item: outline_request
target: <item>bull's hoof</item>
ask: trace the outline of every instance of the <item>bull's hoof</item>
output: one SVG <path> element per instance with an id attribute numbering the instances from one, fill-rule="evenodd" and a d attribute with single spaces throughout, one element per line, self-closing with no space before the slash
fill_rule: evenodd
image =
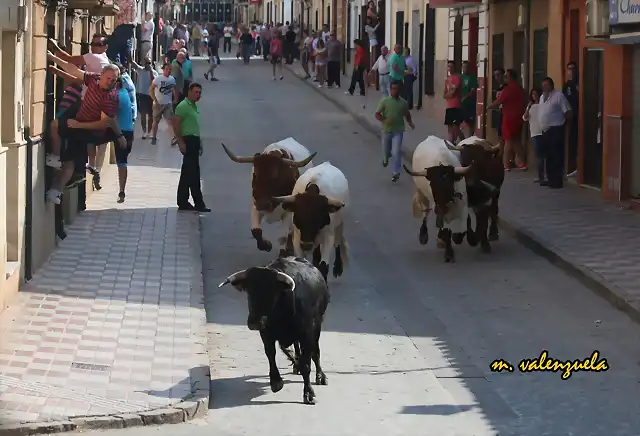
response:
<path id="1" fill-rule="evenodd" d="M 486 242 L 482 242 L 481 245 L 481 249 L 483 253 L 490 253 L 492 252 L 492 248 L 488 241 Z"/>
<path id="2" fill-rule="evenodd" d="M 490 231 L 489 235 L 488 236 L 489 241 L 498 241 L 499 239 L 499 233 L 496 229 L 496 231 Z"/>
<path id="3" fill-rule="evenodd" d="M 329 267 L 326 262 L 322 261 L 317 267 L 318 269 L 321 273 L 326 283 L 328 280 Z"/>
<path id="4" fill-rule="evenodd" d="M 289 256 L 288 255 L 287 250 L 283 249 L 280 249 L 279 252 L 278 256 L 281 258 Z"/>
<path id="5" fill-rule="evenodd" d="M 477 246 L 478 242 L 475 232 L 469 231 L 467 233 L 467 241 L 469 245 L 469 246 L 473 247 Z"/>
<path id="6" fill-rule="evenodd" d="M 309 389 L 304 391 L 303 394 L 303 400 L 304 404 L 313 405 L 317 404 L 316 403 L 315 397 L 315 393 L 311 387 L 309 387 Z"/>
<path id="7" fill-rule="evenodd" d="M 337 264 L 339 263 L 334 262 L 333 271 L 333 277 L 336 278 L 340 277 L 342 275 L 343 271 L 343 267 L 342 263 Z"/>
<path id="8" fill-rule="evenodd" d="M 284 383 L 281 377 L 277 378 L 275 378 L 270 380 L 270 385 L 272 392 L 276 393 L 280 391 L 283 387 Z"/>
<path id="9" fill-rule="evenodd" d="M 300 371 L 297 364 L 294 364 L 292 370 L 292 374 L 295 375 L 300 375 Z"/>
<path id="10" fill-rule="evenodd" d="M 258 250 L 267 252 L 271 252 L 272 248 L 272 245 L 270 241 L 264 239 L 257 242 L 257 246 Z"/>
<path id="11" fill-rule="evenodd" d="M 420 228 L 419 233 L 419 243 L 422 245 L 426 245 L 428 242 L 429 237 L 428 232 L 428 230 L 426 225 L 423 221 L 423 223 Z"/>
<path id="12" fill-rule="evenodd" d="M 447 253 L 449 254 L 445 254 L 445 263 L 455 263 L 455 257 L 454 253 Z"/>
<path id="13" fill-rule="evenodd" d="M 444 249 L 446 247 L 446 243 L 440 239 L 437 239 L 437 240 L 436 244 L 438 249 Z"/>
<path id="14" fill-rule="evenodd" d="M 464 231 L 463 233 L 454 233 L 452 236 L 452 240 L 456 245 L 460 245 L 463 242 L 465 235 Z"/>
<path id="15" fill-rule="evenodd" d="M 327 376 L 322 372 L 317 372 L 316 375 L 316 384 L 319 385 L 324 385 L 324 386 L 328 385 L 328 383 Z"/>

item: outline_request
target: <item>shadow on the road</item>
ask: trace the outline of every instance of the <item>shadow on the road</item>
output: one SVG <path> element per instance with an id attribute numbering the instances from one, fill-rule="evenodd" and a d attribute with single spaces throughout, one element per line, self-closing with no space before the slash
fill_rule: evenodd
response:
<path id="1" fill-rule="evenodd" d="M 441 404 L 437 405 L 422 405 L 404 406 L 400 414 L 427 415 L 434 415 L 447 416 L 469 411 L 474 409 L 476 406 L 468 405 L 458 405 Z"/>
<path id="2" fill-rule="evenodd" d="M 287 401 L 253 401 L 271 391 L 267 376 L 262 376 L 248 375 L 248 376 L 212 379 L 210 384 L 211 388 L 211 392 L 209 404 L 209 409 L 221 409 L 238 407 L 250 405 L 283 404 L 302 404 L 302 401 L 297 402 Z M 299 384 L 300 382 L 288 380 L 284 377 L 284 385 L 295 384 Z"/>

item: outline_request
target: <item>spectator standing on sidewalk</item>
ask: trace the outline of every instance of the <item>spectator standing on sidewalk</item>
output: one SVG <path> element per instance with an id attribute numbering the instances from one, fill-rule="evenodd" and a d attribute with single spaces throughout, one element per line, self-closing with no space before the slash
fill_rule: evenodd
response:
<path id="1" fill-rule="evenodd" d="M 413 102 L 413 85 L 417 77 L 417 67 L 413 57 L 411 56 L 411 52 L 409 47 L 405 47 L 404 52 L 404 57 L 406 69 L 403 88 L 403 97 L 407 102 L 410 111 L 412 110 L 414 105 Z"/>
<path id="2" fill-rule="evenodd" d="M 296 34 L 293 26 L 287 25 L 287 30 L 285 35 L 286 49 L 286 63 L 289 65 L 293 63 L 295 52 L 295 44 Z"/>
<path id="3" fill-rule="evenodd" d="M 394 53 L 389 57 L 389 61 L 390 73 L 391 84 L 395 83 L 399 83 L 401 92 L 402 94 L 402 85 L 403 85 L 406 72 L 406 64 L 404 59 L 402 45 L 397 43 L 394 47 Z"/>
<path id="4" fill-rule="evenodd" d="M 201 46 L 202 33 L 202 29 L 199 23 L 196 22 L 193 27 L 191 33 L 192 44 L 193 50 L 193 54 L 194 56 L 199 54 Z"/>
<path id="5" fill-rule="evenodd" d="M 377 19 L 377 17 L 367 16 L 366 20 L 365 31 L 369 39 L 370 52 L 371 60 L 375 59 L 377 55 L 377 45 L 378 47 L 377 35 L 376 33 L 380 23 Z"/>
<path id="6" fill-rule="evenodd" d="M 494 108 L 492 114 L 492 120 L 495 127 L 497 136 L 498 136 L 501 147 L 504 147 L 504 141 L 502 135 L 502 106 L 497 106 L 499 107 Z M 501 67 L 496 67 L 493 72 L 493 79 L 495 86 L 496 99 L 498 99 L 501 93 L 505 86 L 504 79 L 504 69 Z"/>
<path id="7" fill-rule="evenodd" d="M 150 12 L 145 12 L 145 19 L 142 23 L 141 28 L 141 49 L 140 58 L 143 59 L 150 58 L 152 57 L 151 53 L 153 48 L 153 36 L 155 29 L 155 24 L 153 20 L 153 14 Z"/>
<path id="8" fill-rule="evenodd" d="M 327 54 L 327 87 L 331 89 L 334 83 L 338 89 L 340 87 L 340 66 L 342 54 L 342 43 L 337 38 L 335 31 L 329 31 L 329 38 L 326 44 Z"/>
<path id="9" fill-rule="evenodd" d="M 198 46 L 196 50 L 195 49 L 196 53 L 202 56 L 206 54 L 208 50 L 208 45 L 210 37 L 209 31 L 208 31 L 206 27 L 203 27 L 201 31 L 201 42 Z"/>
<path id="10" fill-rule="evenodd" d="M 364 76 L 367 65 L 367 60 L 366 58 L 367 54 L 363 42 L 359 39 L 355 39 L 354 42 L 356 49 L 350 87 L 344 94 L 353 95 L 355 91 L 356 83 L 360 87 L 360 96 L 365 96 L 365 89 Z"/>
<path id="11" fill-rule="evenodd" d="M 569 141 L 570 125 L 573 120 L 573 114 L 570 103 L 562 92 L 554 89 L 554 82 L 550 77 L 546 77 L 542 83 L 543 93 L 540 99 L 540 106 L 539 113 L 541 126 L 543 131 L 542 136 L 543 149 L 547 159 L 547 176 L 549 188 L 555 189 L 559 189 L 563 187 L 564 163 L 565 145 Z"/>
<path id="12" fill-rule="evenodd" d="M 402 146 L 403 136 L 405 129 L 405 120 L 412 130 L 415 128 L 406 101 L 400 97 L 401 84 L 397 83 L 392 83 L 390 90 L 390 96 L 382 98 L 379 104 L 375 115 L 377 120 L 382 123 L 382 145 L 383 159 L 382 163 L 383 167 L 387 167 L 391 157 L 393 159 L 392 166 L 392 181 L 395 182 L 399 179 L 402 162 Z"/>
<path id="13" fill-rule="evenodd" d="M 204 202 L 201 187 L 199 158 L 203 151 L 200 136 L 199 110 L 197 104 L 201 96 L 202 87 L 197 83 L 192 83 L 189 88 L 187 96 L 176 108 L 173 120 L 173 127 L 183 159 L 177 193 L 177 203 L 179 210 L 194 210 L 200 212 L 209 212 L 212 210 L 207 208 Z M 189 194 L 191 194 L 194 204 L 189 203 Z"/>
<path id="14" fill-rule="evenodd" d="M 522 118 L 525 110 L 526 93 L 518 82 L 518 76 L 514 69 L 508 69 L 506 72 L 506 85 L 497 100 L 487 106 L 486 111 L 502 104 L 502 134 L 505 142 L 503 153 L 503 165 L 505 171 L 511 171 L 511 156 L 514 155 L 517 164 L 517 168 L 523 170 L 527 169 L 525 162 L 521 140 L 521 136 L 523 124 Z"/>
<path id="15" fill-rule="evenodd" d="M 540 116 L 539 112 L 541 107 L 540 100 L 541 92 L 537 89 L 533 88 L 531 91 L 528 105 L 523 116 L 523 121 L 528 121 L 530 133 L 536 158 L 537 176 L 533 183 L 538 183 L 542 186 L 548 185 L 546 178 L 546 157 L 544 153 L 542 141 L 542 128 L 540 122 Z"/>
<path id="16" fill-rule="evenodd" d="M 184 52 L 180 51 L 176 57 L 176 58 L 171 64 L 171 76 L 175 79 L 177 92 L 178 92 L 178 104 L 184 97 L 184 90 L 185 76 L 183 66 L 186 60 L 186 56 Z"/>
<path id="17" fill-rule="evenodd" d="M 301 61 L 302 67 L 305 73 L 304 79 L 310 78 L 311 76 L 309 72 L 310 54 L 309 48 L 312 38 L 307 35 L 306 31 L 302 31 Z"/>
<path id="18" fill-rule="evenodd" d="M 476 108 L 476 103 L 478 84 L 477 77 L 469 71 L 469 62 L 465 60 L 462 64 L 461 85 L 462 102 L 461 107 L 461 130 L 464 138 L 470 137 L 473 133 L 475 128 Z"/>
<path id="19" fill-rule="evenodd" d="M 192 62 L 188 56 L 187 50 L 183 48 L 179 51 L 185 56 L 185 60 L 182 63 L 181 68 L 183 73 L 184 81 L 184 85 L 181 93 L 183 96 L 187 94 L 188 88 L 191 82 L 193 82 L 193 66 Z M 173 62 L 177 62 L 177 60 Z"/>
<path id="20" fill-rule="evenodd" d="M 125 81 L 121 75 L 116 85 L 118 102 L 117 119 L 118 124 L 127 143 L 115 145 L 115 155 L 118 172 L 119 186 L 118 203 L 125 202 L 125 191 L 128 174 L 128 156 L 131 152 L 134 138 L 135 122 L 137 115 L 135 97 L 132 100 L 130 92 L 125 84 Z"/>
<path id="21" fill-rule="evenodd" d="M 173 104 L 177 104 L 179 96 L 175 78 L 171 75 L 172 67 L 168 63 L 163 65 L 162 70 L 162 74 L 157 76 L 153 81 L 149 90 L 150 97 L 153 101 L 152 109 L 153 119 L 153 123 L 151 131 L 152 138 L 151 142 L 152 146 L 157 144 L 157 133 L 160 121 L 163 117 L 169 123 L 173 116 Z"/>
<path id="22" fill-rule="evenodd" d="M 262 50 L 263 60 L 267 61 L 269 57 L 269 51 L 270 47 L 271 35 L 270 27 L 267 23 L 261 31 L 260 36 L 262 46 Z"/>
<path id="23" fill-rule="evenodd" d="M 242 56 L 244 64 L 249 64 L 251 55 L 252 49 L 254 42 L 252 35 L 246 27 L 242 27 L 242 33 L 240 37 L 240 52 Z"/>
<path id="24" fill-rule="evenodd" d="M 389 51 L 387 46 L 381 46 L 381 54 L 375 62 L 370 73 L 370 80 L 372 79 L 375 73 L 373 72 L 378 71 L 379 78 L 380 84 L 380 89 L 384 97 L 389 96 L 390 84 L 389 68 L 388 57 Z"/>
<path id="25" fill-rule="evenodd" d="M 219 37 L 216 31 L 211 34 L 208 46 L 209 56 L 209 66 L 208 71 L 204 74 L 205 80 L 218 81 L 218 80 L 215 76 L 215 70 L 219 64 Z"/>
<path id="26" fill-rule="evenodd" d="M 567 65 L 567 80 L 564 85 L 562 91 L 569 103 L 570 104 L 574 120 L 578 120 L 579 100 L 579 92 L 578 69 L 576 62 L 570 61 Z M 567 156 L 567 166 L 568 172 L 567 177 L 574 177 L 577 173 L 578 134 L 578 121 L 569 124 Z"/>
<path id="27" fill-rule="evenodd" d="M 445 86 L 443 96 L 446 102 L 445 120 L 444 123 L 447 127 L 448 131 L 448 140 L 454 144 L 460 136 L 460 131 L 459 127 L 461 122 L 461 79 L 456 70 L 455 62 L 449 61 L 447 65 L 448 75 L 445 81 Z"/>
<path id="28" fill-rule="evenodd" d="M 231 53 L 231 40 L 233 33 L 233 27 L 228 23 L 224 26 L 223 33 L 223 53 Z"/>
<path id="29" fill-rule="evenodd" d="M 318 82 L 316 86 L 319 88 L 323 87 L 326 81 L 327 77 L 327 62 L 328 54 L 324 42 L 321 38 L 318 42 L 317 49 L 315 50 L 316 66 L 316 70 L 317 74 L 316 78 Z"/>
<path id="30" fill-rule="evenodd" d="M 140 66 L 132 60 L 132 65 L 137 71 L 137 77 L 136 90 L 137 92 L 136 99 L 140 116 L 143 134 L 142 135 L 142 139 L 146 139 L 147 135 L 151 133 L 153 122 L 153 101 L 149 93 L 150 87 L 154 80 L 158 75 L 157 71 L 153 68 L 152 60 L 148 56 L 144 61 L 144 66 Z"/>

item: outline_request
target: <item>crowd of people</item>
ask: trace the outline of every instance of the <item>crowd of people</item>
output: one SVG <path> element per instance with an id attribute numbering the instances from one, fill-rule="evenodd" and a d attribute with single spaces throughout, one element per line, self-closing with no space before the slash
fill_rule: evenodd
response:
<path id="1" fill-rule="evenodd" d="M 203 153 L 200 139 L 198 102 L 203 88 L 193 80 L 193 67 L 189 58 L 186 40 L 176 38 L 167 46 L 161 73 L 157 72 L 147 49 L 143 49 L 144 58 L 143 65 L 138 64 L 128 55 L 114 61 L 110 60 L 108 37 L 97 33 L 92 37 L 89 53 L 74 57 L 60 47 L 55 40 L 50 40 L 51 50 L 47 57 L 53 64 L 51 72 L 63 78 L 67 83 L 56 116 L 49 128 L 51 146 L 45 163 L 57 170 L 50 188 L 47 192 L 47 200 L 59 205 L 65 187 L 84 180 L 86 171 L 91 174 L 94 190 L 100 190 L 100 164 L 103 160 L 107 143 L 114 142 L 119 181 L 118 203 L 125 202 L 128 171 L 128 158 L 134 143 L 135 122 L 140 118 L 142 130 L 142 141 L 150 137 L 153 145 L 157 144 L 158 123 L 164 118 L 172 135 L 171 146 L 177 146 L 183 157 L 180 179 L 177 191 L 177 206 L 181 210 L 211 211 L 205 205 L 200 186 L 199 156 Z M 136 81 L 131 78 L 125 64 L 135 71 Z M 189 195 L 193 200 L 193 204 L 189 202 Z M 146 30 L 143 22 L 143 35 Z"/>

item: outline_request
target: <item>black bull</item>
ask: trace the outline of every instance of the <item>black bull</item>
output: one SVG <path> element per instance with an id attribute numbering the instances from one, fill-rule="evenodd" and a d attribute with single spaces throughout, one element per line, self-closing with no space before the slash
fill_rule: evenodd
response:
<path id="1" fill-rule="evenodd" d="M 231 274 L 219 287 L 230 284 L 238 290 L 247 294 L 249 312 L 247 323 L 249 329 L 259 331 L 269 363 L 269 374 L 271 390 L 276 393 L 281 390 L 284 384 L 275 360 L 277 341 L 287 356 L 294 363 L 294 373 L 299 371 L 303 379 L 303 403 L 308 404 L 315 404 L 315 393 L 310 383 L 311 359 L 316 366 L 316 385 L 327 385 L 327 378 L 321 367 L 319 342 L 323 320 L 330 298 L 327 284 L 320 271 L 304 258 L 287 257 L 277 259 L 265 267 L 254 267 Z M 296 347 L 296 355 L 295 359 L 287 349 L 292 345 Z"/>
<path id="2" fill-rule="evenodd" d="M 500 189 L 504 181 L 504 171 L 502 161 L 498 153 L 500 148 L 485 141 L 481 141 L 471 144 L 467 144 L 456 147 L 448 144 L 449 149 L 460 151 L 461 165 L 466 166 L 470 165 L 471 169 L 466 178 L 468 202 L 468 207 L 473 210 L 476 217 L 476 227 L 475 232 L 471 227 L 471 218 L 467 216 L 467 240 L 470 246 L 476 246 L 479 241 L 483 251 L 490 252 L 491 248 L 489 241 L 497 241 L 499 237 L 498 221 Z"/>

